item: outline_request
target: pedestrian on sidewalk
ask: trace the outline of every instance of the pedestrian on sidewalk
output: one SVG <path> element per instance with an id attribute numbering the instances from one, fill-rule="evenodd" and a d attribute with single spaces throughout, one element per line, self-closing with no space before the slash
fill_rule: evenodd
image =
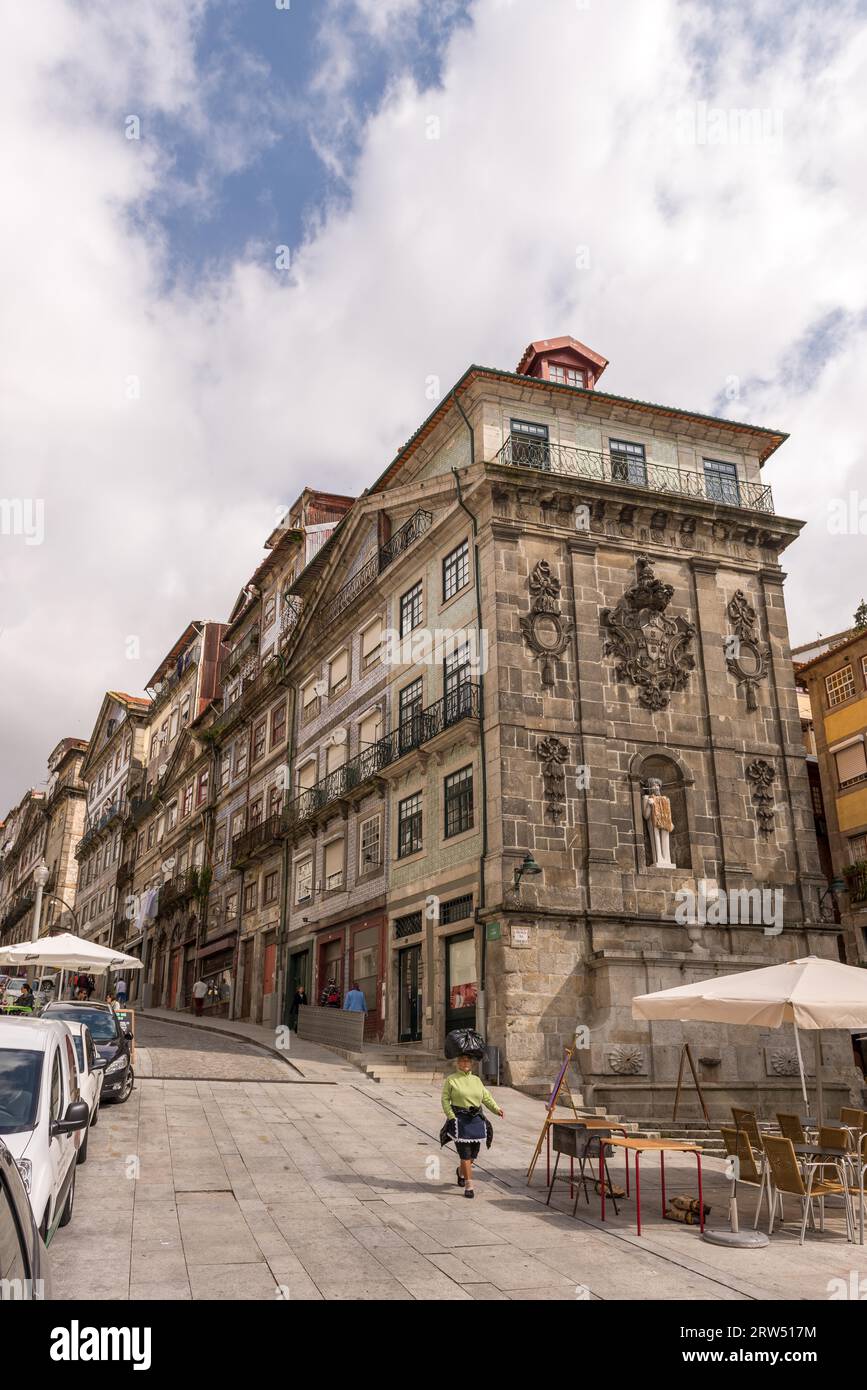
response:
<path id="1" fill-rule="evenodd" d="M 125 978 L 122 977 L 117 980 L 116 989 L 117 1000 L 120 1008 L 126 1008 L 128 993 L 128 987 Z"/>
<path id="2" fill-rule="evenodd" d="M 326 984 L 321 994 L 319 1002 L 321 1007 L 340 1007 L 340 995 L 337 983 L 334 979 L 330 979 Z"/>
<path id="3" fill-rule="evenodd" d="M 346 994 L 343 1007 L 344 1011 L 362 1012 L 367 1013 L 367 1008 L 366 999 L 357 982 L 355 982 L 350 990 Z"/>
<path id="4" fill-rule="evenodd" d="M 208 991 L 208 987 L 205 981 L 200 977 L 193 983 L 192 992 L 193 1002 L 195 1015 L 198 1017 L 202 1016 L 203 1011 L 204 1001 Z"/>
<path id="5" fill-rule="evenodd" d="M 296 989 L 290 1007 L 288 1020 L 290 1029 L 297 1033 L 298 1029 L 298 1021 L 300 1006 L 309 1004 L 305 989 L 300 984 Z"/>
<path id="6" fill-rule="evenodd" d="M 463 1053 L 455 1061 L 456 1070 L 445 1079 L 442 1090 L 442 1108 L 447 1118 L 440 1135 L 441 1145 L 454 1141 L 460 1164 L 456 1171 L 458 1186 L 464 1188 L 464 1197 L 474 1198 L 472 1167 L 483 1141 L 490 1147 L 493 1141 L 493 1128 L 481 1112 L 483 1106 L 503 1119 L 505 1113 L 497 1104 L 479 1077 L 472 1072 L 474 1058 Z"/>

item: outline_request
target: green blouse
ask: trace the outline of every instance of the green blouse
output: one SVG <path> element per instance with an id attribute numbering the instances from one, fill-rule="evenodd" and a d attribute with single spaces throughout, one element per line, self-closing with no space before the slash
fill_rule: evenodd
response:
<path id="1" fill-rule="evenodd" d="M 498 1115 L 500 1108 L 478 1076 L 473 1073 L 457 1071 L 446 1077 L 442 1090 L 442 1107 L 445 1114 L 450 1119 L 454 1118 L 454 1106 L 465 1108 L 484 1106 Z"/>

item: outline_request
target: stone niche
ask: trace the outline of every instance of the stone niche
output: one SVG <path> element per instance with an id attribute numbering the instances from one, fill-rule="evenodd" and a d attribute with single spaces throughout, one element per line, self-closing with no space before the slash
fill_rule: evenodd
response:
<path id="1" fill-rule="evenodd" d="M 636 832 L 641 848 L 639 855 L 639 870 L 653 870 L 653 856 L 649 825 L 642 815 L 642 795 L 651 779 L 657 779 L 662 783 L 662 793 L 670 799 L 674 829 L 671 839 L 672 858 L 679 871 L 689 873 L 693 866 L 687 793 L 687 776 L 678 761 L 664 754 L 654 753 L 633 760 L 630 774 L 633 785 L 633 807 L 636 820 Z"/>

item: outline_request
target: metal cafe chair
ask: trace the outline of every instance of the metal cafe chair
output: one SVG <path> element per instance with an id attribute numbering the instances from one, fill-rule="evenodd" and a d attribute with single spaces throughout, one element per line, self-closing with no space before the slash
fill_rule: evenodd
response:
<path id="1" fill-rule="evenodd" d="M 854 1239 L 853 1216 L 850 1200 L 851 1187 L 847 1181 L 831 1181 L 817 1175 L 817 1170 L 825 1165 L 819 1160 L 810 1164 L 805 1182 L 792 1141 L 784 1136 L 779 1137 L 767 1135 L 763 1141 L 775 1190 L 768 1235 L 773 1235 L 777 1198 L 780 1202 L 781 1222 L 785 1219 L 782 1207 L 782 1194 L 797 1196 L 802 1205 L 802 1219 L 799 1242 L 803 1246 L 809 1218 L 815 1230 L 814 1200 L 820 1201 L 820 1230 L 824 1231 L 824 1216 L 823 1199 L 828 1196 L 844 1196 L 848 1240 Z"/>
<path id="2" fill-rule="evenodd" d="M 796 1143 L 804 1144 L 808 1142 L 801 1118 L 795 1114 L 788 1114 L 777 1112 L 777 1119 L 781 1134 Z"/>
<path id="3" fill-rule="evenodd" d="M 754 1226 L 757 1230 L 761 1213 L 762 1203 L 766 1194 L 768 1203 L 769 1223 L 771 1219 L 772 1189 L 768 1166 L 763 1160 L 763 1153 L 758 1164 L 747 1132 L 729 1127 L 721 1127 L 721 1131 L 727 1157 L 738 1157 L 737 1183 L 759 1188 Z"/>

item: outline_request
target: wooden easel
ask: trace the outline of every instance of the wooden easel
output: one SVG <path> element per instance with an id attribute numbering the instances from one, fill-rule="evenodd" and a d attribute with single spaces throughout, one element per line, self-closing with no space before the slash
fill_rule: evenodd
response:
<path id="1" fill-rule="evenodd" d="M 535 1148 L 527 1176 L 527 1184 L 531 1182 L 535 1167 L 547 1138 L 549 1126 L 555 1122 L 555 1112 L 559 1096 L 564 1089 L 575 1118 L 578 1119 L 578 1112 L 571 1094 L 568 1079 L 568 1072 L 575 1048 L 564 1048 L 564 1060 L 552 1091 L 542 1129 Z"/>
<path id="2" fill-rule="evenodd" d="M 692 1056 L 689 1044 L 684 1042 L 682 1049 L 679 1067 L 674 1105 L 672 1124 L 676 1121 L 681 1091 L 684 1066 L 684 1060 L 688 1061 L 693 1080 L 703 1112 L 706 1124 L 710 1127 L 710 1120 L 709 1115 L 694 1062 Z"/>

